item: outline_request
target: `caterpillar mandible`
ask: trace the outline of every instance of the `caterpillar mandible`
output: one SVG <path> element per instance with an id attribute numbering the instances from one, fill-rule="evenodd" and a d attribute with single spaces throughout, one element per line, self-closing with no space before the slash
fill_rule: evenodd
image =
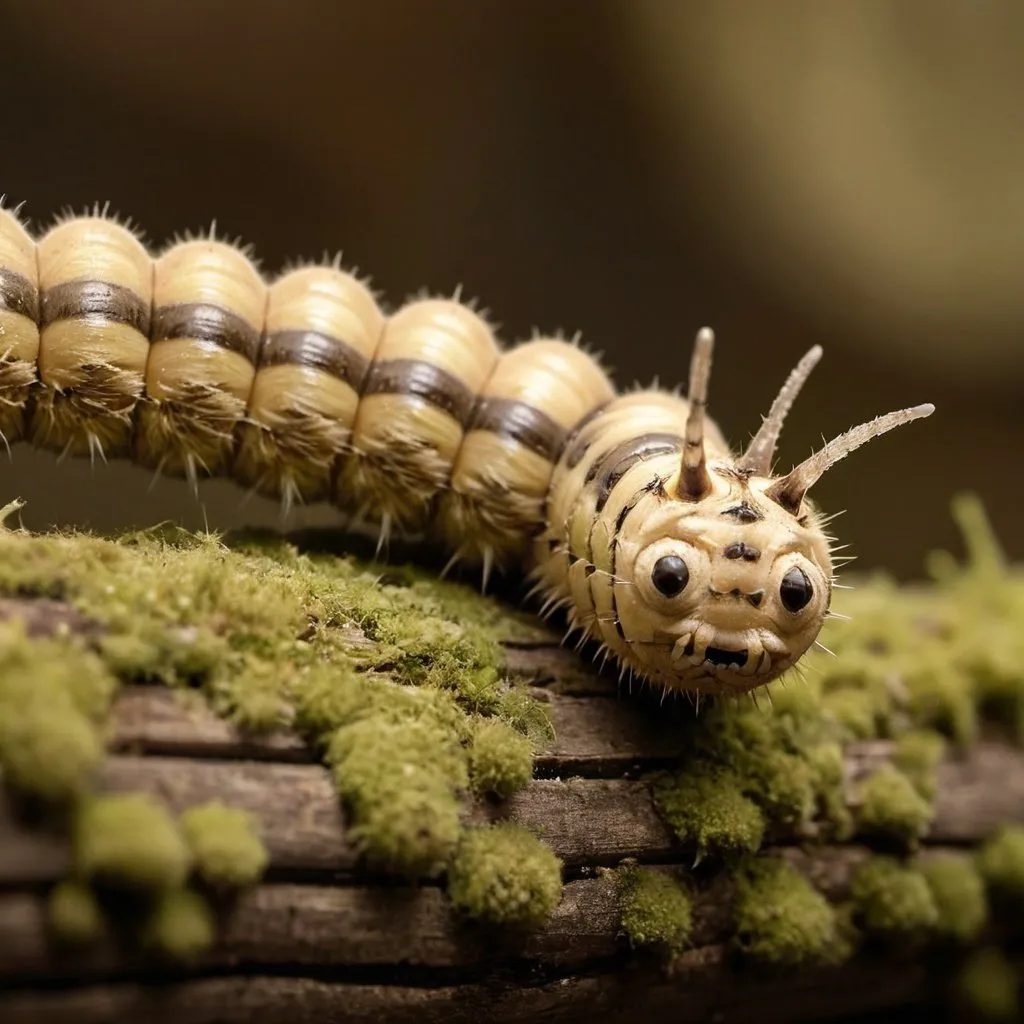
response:
<path id="1" fill-rule="evenodd" d="M 155 471 L 191 479 L 220 474 L 285 503 L 325 500 L 377 523 L 382 540 L 393 531 L 436 538 L 458 559 L 493 567 L 522 567 L 544 599 L 542 613 L 564 606 L 570 625 L 628 672 L 675 691 L 743 693 L 770 681 L 795 664 L 815 641 L 828 613 L 835 576 L 825 522 L 807 492 L 832 465 L 872 438 L 935 411 L 930 403 L 890 413 L 842 433 L 784 476 L 773 475 L 774 452 L 787 413 L 822 352 L 814 346 L 789 375 L 750 444 L 735 456 L 706 411 L 714 334 L 701 329 L 692 352 L 687 399 L 655 388 L 618 395 L 603 368 L 577 344 L 558 338 L 535 338 L 503 351 L 484 317 L 456 298 L 418 298 L 387 315 L 367 285 L 335 263 L 298 266 L 268 283 L 245 250 L 210 234 L 177 240 L 154 257 L 129 227 L 98 209 L 79 217 L 68 215 L 35 241 L 12 211 L 0 209 L 0 432 L 6 444 L 18 440 L 76 455 L 128 458 Z"/>

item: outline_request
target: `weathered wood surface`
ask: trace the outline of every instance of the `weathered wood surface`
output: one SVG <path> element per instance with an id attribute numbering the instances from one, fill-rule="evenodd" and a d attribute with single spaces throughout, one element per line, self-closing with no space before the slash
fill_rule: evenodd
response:
<path id="1" fill-rule="evenodd" d="M 109 758 L 100 775 L 99 788 L 111 792 L 143 791 L 152 794 L 176 812 L 216 797 L 257 815 L 274 870 L 283 873 L 352 872 L 358 868 L 358 856 L 346 836 L 344 817 L 326 768 L 318 764 L 294 763 L 294 751 L 286 747 L 281 763 L 270 759 L 284 742 L 272 738 L 262 749 L 264 761 L 227 759 L 224 738 L 231 731 L 210 714 L 187 707 L 181 715 L 199 724 L 193 740 L 186 739 L 183 717 L 178 723 L 177 755 L 121 754 Z M 567 778 L 537 778 L 523 791 L 500 805 L 481 803 L 467 810 L 472 820 L 508 818 L 538 831 L 571 869 L 615 864 L 626 857 L 645 862 L 686 859 L 687 854 L 656 812 L 648 787 L 640 779 L 583 777 L 583 767 Z M 926 842 L 978 843 L 1002 820 L 1024 820 L 1024 755 L 1009 745 L 992 741 L 978 745 L 966 756 L 948 758 L 939 768 L 935 817 Z M 0 887 L 50 881 L 65 871 L 69 855 L 64 840 L 22 827 L 0 797 Z M 851 780 L 885 760 L 889 747 L 884 742 L 850 746 L 845 767 Z M 615 704 L 603 698 L 572 698 L 588 722 L 603 719 L 608 734 L 616 730 Z M 624 760 L 643 767 L 646 748 L 638 743 Z M 215 732 L 220 757 L 211 758 L 203 737 Z M 579 751 L 584 766 L 599 755 L 592 753 L 603 741 L 599 735 L 592 748 Z M 559 762 L 567 773 L 576 753 L 563 747 Z M 174 695 L 153 695 L 152 703 L 166 711 Z M 141 696 L 129 690 L 135 723 Z M 795 842 L 799 835 L 777 833 L 774 842 Z M 148 748 L 134 729 L 131 744 L 136 750 Z M 567 706 L 561 717 L 569 720 L 578 712 Z"/>
<path id="2" fill-rule="evenodd" d="M 671 976 L 649 966 L 525 983 L 500 980 L 433 986 L 350 982 L 331 978 L 255 975 L 201 978 L 165 984 L 105 984 L 58 992 L 19 992 L 4 996 L 2 1007 L 4 1024 L 103 1024 L 143 1020 L 150 1024 L 325 1024 L 329 1022 L 366 1022 L 396 1024 L 518 1024 L 523 1021 L 568 1024 L 585 1019 L 603 1024 L 634 1024 L 639 1020 L 675 1022 L 756 1020 L 762 1024 L 785 1024 L 797 1020 L 820 1020 L 840 1012 L 849 1015 L 909 1004 L 929 985 L 928 973 L 917 963 L 854 962 L 840 970 L 809 970 L 781 979 L 734 971 L 722 946 L 687 953 Z"/>
<path id="3" fill-rule="evenodd" d="M 481 945 L 481 929 L 458 919 L 439 887 L 266 883 L 242 895 L 227 921 L 218 947 L 195 965 L 202 969 L 255 965 L 280 968 L 292 964 L 347 967 L 400 965 L 407 967 L 466 968 L 497 964 L 542 965 L 547 969 L 577 967 L 618 956 L 625 946 L 619 932 L 619 905 L 614 878 L 607 872 L 568 882 L 560 906 L 544 929 L 522 936 L 488 935 L 487 945 Z M 154 966 L 141 957 L 131 963 L 112 944 L 56 959 L 47 944 L 44 898 L 33 892 L 0 893 L 0 976 L 87 977 L 148 970 Z M 778 850 L 776 855 L 790 862 L 831 898 L 843 898 L 852 869 L 870 854 L 866 848 L 853 846 Z M 694 908 L 693 946 L 700 948 L 723 944 L 728 938 L 731 884 L 718 874 L 699 889 Z"/>
<path id="4" fill-rule="evenodd" d="M 843 968 L 770 977 L 737 966 L 726 953 L 730 885 L 720 878 L 699 892 L 695 909 L 694 950 L 675 960 L 670 972 L 631 950 L 619 931 L 619 906 L 613 880 L 598 870 L 629 857 L 667 869 L 694 861 L 656 814 L 641 773 L 669 763 L 681 750 L 680 711 L 658 712 L 617 695 L 616 687 L 555 645 L 539 643 L 509 649 L 510 667 L 548 702 L 558 738 L 537 760 L 538 776 L 527 789 L 502 805 L 480 803 L 466 808 L 471 819 L 509 817 L 539 831 L 566 863 L 568 879 L 561 905 L 548 926 L 533 936 L 497 938 L 457 919 L 436 883 L 398 886 L 363 876 L 328 775 L 294 735 L 242 736 L 199 703 L 158 687 L 128 687 L 118 699 L 111 727 L 111 754 L 99 782 L 104 791 L 149 791 L 176 811 L 214 797 L 255 813 L 272 862 L 265 883 L 243 896 L 225 920 L 220 943 L 207 957 L 182 972 L 106 944 L 83 954 L 56 954 L 46 937 L 44 890 L 70 863 L 65 839 L 23 827 L 10 805 L 0 798 L 0 1021 L 168 1021 L 192 1022 L 353 1020 L 420 1021 L 544 1021 L 661 1019 L 803 1020 L 901 1005 L 927 995 L 930 980 L 920 963 L 861 958 Z M 1024 755 L 992 740 L 940 765 L 936 814 L 927 845 L 978 843 L 1001 820 L 1024 820 Z M 796 835 L 773 835 L 774 854 L 788 858 L 828 894 L 841 898 L 851 868 L 866 852 L 857 845 L 801 849 Z M 892 754 L 886 742 L 850 746 L 845 769 L 851 783 Z"/>

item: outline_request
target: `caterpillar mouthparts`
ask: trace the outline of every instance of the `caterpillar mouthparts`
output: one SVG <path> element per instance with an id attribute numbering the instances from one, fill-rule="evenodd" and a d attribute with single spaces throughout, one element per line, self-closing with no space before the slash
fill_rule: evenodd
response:
<path id="1" fill-rule="evenodd" d="M 869 440 L 935 410 L 926 404 L 886 414 L 842 433 L 783 476 L 772 475 L 772 462 L 785 417 L 823 351 L 814 346 L 790 373 L 747 450 L 735 456 L 706 412 L 714 336 L 708 328 L 697 334 L 686 399 L 655 388 L 618 395 L 600 364 L 574 341 L 542 336 L 502 350 L 486 318 L 456 297 L 420 297 L 387 314 L 366 284 L 336 264 L 298 266 L 267 282 L 245 249 L 209 234 L 177 240 L 154 257 L 130 228 L 98 208 L 83 216 L 66 216 L 36 241 L 11 210 L 0 209 L 0 438 L 90 457 L 127 458 L 156 472 L 198 479 L 219 474 L 284 503 L 326 501 L 377 524 L 382 545 L 393 532 L 427 535 L 449 547 L 453 560 L 479 563 L 485 582 L 493 568 L 518 568 L 532 579 L 544 616 L 564 607 L 570 628 L 629 673 L 665 688 L 700 693 L 744 693 L 775 678 L 796 663 L 816 639 L 828 613 L 836 573 L 826 522 L 807 494 L 827 470 Z"/>

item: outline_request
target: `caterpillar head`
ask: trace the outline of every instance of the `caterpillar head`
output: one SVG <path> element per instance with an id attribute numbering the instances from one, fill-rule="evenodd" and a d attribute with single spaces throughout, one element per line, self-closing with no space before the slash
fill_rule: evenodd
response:
<path id="1" fill-rule="evenodd" d="M 935 408 L 929 404 L 884 415 L 841 434 L 783 477 L 772 476 L 771 463 L 782 424 L 798 392 L 822 353 L 818 346 L 809 351 L 787 379 L 757 435 L 739 458 L 707 456 L 704 441 L 704 415 L 714 336 L 707 329 L 699 334 L 691 366 L 688 415 L 682 459 L 673 475 L 657 480 L 628 516 L 632 527 L 620 535 L 616 559 L 616 613 L 627 638 L 623 658 L 635 671 L 667 687 L 692 691 L 742 693 L 768 682 L 795 664 L 814 642 L 828 613 L 834 579 L 830 544 L 823 518 L 806 494 L 827 469 L 867 441 L 899 425 L 930 414 Z"/>

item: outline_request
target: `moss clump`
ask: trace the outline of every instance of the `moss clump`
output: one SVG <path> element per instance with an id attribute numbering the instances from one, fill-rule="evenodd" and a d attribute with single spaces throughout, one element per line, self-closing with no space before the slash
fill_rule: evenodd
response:
<path id="1" fill-rule="evenodd" d="M 851 741 L 872 739 L 878 734 L 878 728 L 874 696 L 867 691 L 848 688 L 842 688 L 825 693 L 822 698 L 822 708 L 824 713 L 834 718 L 838 726 L 843 739 Z"/>
<path id="2" fill-rule="evenodd" d="M 207 901 L 197 892 L 182 888 L 173 888 L 160 893 L 152 906 L 143 929 L 142 940 L 144 945 L 175 959 L 187 961 L 207 951 L 214 943 L 216 936 L 215 918 Z"/>
<path id="3" fill-rule="evenodd" d="M 104 755 L 100 727 L 116 689 L 116 682 L 99 660 L 74 639 L 30 640 L 19 622 L 0 625 L 0 770 L 7 782 L 19 791 L 49 802 L 64 802 L 80 796 L 89 788 L 94 771 Z"/>
<path id="4" fill-rule="evenodd" d="M 919 868 L 931 891 L 938 913 L 938 917 L 935 928 L 938 934 L 964 944 L 974 941 L 987 923 L 988 911 L 984 883 L 979 873 L 969 857 L 957 854 L 940 854 L 922 860 Z"/>
<path id="5" fill-rule="evenodd" d="M 191 865 L 190 852 L 174 821 L 164 808 L 144 794 L 94 796 L 83 802 L 77 813 L 74 830 L 74 858 L 76 871 L 82 877 L 121 887 L 155 890 L 180 886 L 186 881 Z"/>
<path id="6" fill-rule="evenodd" d="M 920 795 L 927 801 L 933 801 L 937 790 L 936 770 L 945 753 L 946 741 L 940 734 L 929 730 L 910 730 L 899 737 L 896 742 L 893 763 L 911 782 Z"/>
<path id="7" fill-rule="evenodd" d="M 622 911 L 621 924 L 633 947 L 654 946 L 675 955 L 688 947 L 692 925 L 692 901 L 686 887 L 669 873 L 648 868 L 629 866 L 618 869 L 617 884 Z"/>
<path id="8" fill-rule="evenodd" d="M 732 855 L 754 852 L 760 848 L 766 825 L 764 816 L 757 806 L 742 793 L 738 780 L 729 773 L 715 771 L 706 765 L 674 775 L 663 775 L 654 780 L 653 793 L 658 810 L 681 841 L 695 846 L 699 857 L 707 855 Z"/>
<path id="9" fill-rule="evenodd" d="M 804 707 L 785 702 L 778 709 L 759 710 L 756 706 L 724 705 L 717 707 L 705 718 L 696 739 L 697 748 L 708 761 L 715 762 L 733 773 L 743 793 L 755 801 L 771 820 L 796 826 L 812 817 L 815 803 L 814 778 L 806 757 L 805 743 L 820 736 L 815 719 L 808 716 Z"/>
<path id="10" fill-rule="evenodd" d="M 469 751 L 469 768 L 472 787 L 480 795 L 492 795 L 505 799 L 527 785 L 532 778 L 533 766 L 533 745 L 528 737 L 498 719 L 479 719 L 475 725 Z"/>
<path id="11" fill-rule="evenodd" d="M 194 873 L 205 883 L 215 889 L 238 888 L 254 884 L 260 879 L 268 863 L 268 854 L 257 833 L 254 821 L 248 813 L 214 801 L 187 810 L 180 816 L 179 826 L 191 853 Z"/>
<path id="12" fill-rule="evenodd" d="M 956 980 L 956 989 L 969 1008 L 983 1020 L 1018 1020 L 1020 979 L 1002 951 L 996 947 L 988 947 L 974 953 L 961 968 Z"/>
<path id="13" fill-rule="evenodd" d="M 795 967 L 808 964 L 837 963 L 847 958 L 851 951 L 835 910 L 792 866 L 777 858 L 758 858 L 746 866 L 737 877 L 734 945 L 751 959 L 778 967 Z"/>
<path id="14" fill-rule="evenodd" d="M 931 803 L 923 798 L 905 774 L 892 765 L 885 765 L 875 771 L 860 784 L 858 818 L 861 829 L 867 834 L 889 838 L 907 846 L 913 846 L 926 834 L 934 814 Z"/>
<path id="15" fill-rule="evenodd" d="M 51 890 L 48 902 L 48 913 L 51 932 L 60 943 L 70 945 L 85 945 L 96 941 L 104 935 L 106 927 L 102 911 L 93 891 L 86 885 L 76 880 L 64 880 Z"/>
<path id="16" fill-rule="evenodd" d="M 937 730 L 950 737 L 961 747 L 969 746 L 976 740 L 979 727 L 979 716 L 971 683 L 956 661 L 950 657 L 950 651 L 937 645 L 922 646 L 898 658 L 901 664 L 900 678 L 908 696 L 908 709 L 914 724 Z"/>
<path id="17" fill-rule="evenodd" d="M 982 847 L 977 856 L 978 867 L 986 883 L 1000 898 L 1012 900 L 1016 903 L 1024 903 L 1024 827 L 1017 825 L 1006 825 L 997 830 Z"/>
<path id="18" fill-rule="evenodd" d="M 456 738 L 439 723 L 427 719 L 392 722 L 375 715 L 336 730 L 326 753 L 337 789 L 350 808 L 352 819 L 351 837 L 372 867 L 410 876 L 438 874 L 454 854 L 461 832 L 459 791 L 469 785 L 464 753 Z"/>
<path id="19" fill-rule="evenodd" d="M 939 911 L 927 881 L 921 873 L 888 857 L 876 857 L 858 867 L 851 878 L 850 897 L 857 919 L 866 932 L 882 938 L 894 938 L 921 937 L 936 928 L 939 921 Z"/>
<path id="20" fill-rule="evenodd" d="M 202 686 L 218 711 L 246 728 L 265 729 L 288 723 L 295 689 L 301 687 L 308 669 L 328 664 L 343 673 L 354 668 L 385 672 L 402 684 L 433 687 L 448 692 L 465 712 L 501 717 L 523 732 L 547 728 L 541 708 L 502 679 L 500 638 L 519 622 L 496 602 L 484 599 L 468 587 L 444 583 L 412 569 L 391 568 L 385 580 L 375 568 L 352 557 L 301 554 L 279 538 L 237 538 L 228 543 L 218 536 L 165 528 L 131 533 L 114 541 L 78 534 L 32 536 L 0 531 L 0 594 L 59 597 L 85 614 L 103 630 L 98 643 L 102 657 L 118 678 Z M 358 628 L 376 645 L 369 647 L 352 633 Z"/>
<path id="21" fill-rule="evenodd" d="M 454 906 L 474 918 L 495 925 L 529 928 L 542 925 L 556 909 L 561 898 L 562 882 L 561 877 L 562 863 L 552 850 L 525 829 L 513 823 L 504 822 L 468 831 L 463 837 L 448 876 L 448 893 Z"/>
<path id="22" fill-rule="evenodd" d="M 854 830 L 853 816 L 846 802 L 844 787 L 845 774 L 842 749 L 838 742 L 826 742 L 807 747 L 806 755 L 812 774 L 813 785 L 820 814 L 826 823 L 828 832 L 834 840 L 841 842 L 850 838 Z"/>

